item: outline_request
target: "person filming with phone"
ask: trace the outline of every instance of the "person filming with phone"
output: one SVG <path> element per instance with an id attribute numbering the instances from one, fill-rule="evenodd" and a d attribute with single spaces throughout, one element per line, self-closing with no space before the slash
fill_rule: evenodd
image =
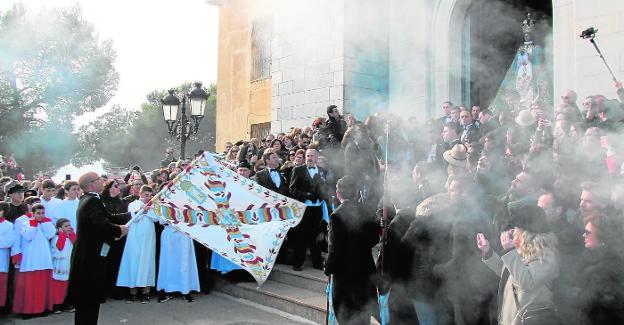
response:
<path id="1" fill-rule="evenodd" d="M 557 240 L 546 219 L 545 213 L 541 208 L 531 205 L 524 205 L 510 209 L 511 220 L 508 229 L 500 233 L 500 241 L 504 251 L 501 257 L 493 251 L 488 240 L 483 233 L 476 234 L 477 247 L 481 251 L 483 262 L 500 277 L 498 293 L 498 323 L 503 325 L 558 324 L 558 319 L 554 303 L 552 290 L 553 282 L 559 275 L 559 254 L 556 248 Z"/>

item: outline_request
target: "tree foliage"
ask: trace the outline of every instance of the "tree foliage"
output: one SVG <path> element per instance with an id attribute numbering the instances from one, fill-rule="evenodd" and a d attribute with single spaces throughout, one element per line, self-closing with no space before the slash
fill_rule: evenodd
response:
<path id="1" fill-rule="evenodd" d="M 130 111 L 118 106 L 109 112 L 101 116 L 91 123 L 80 128 L 79 133 L 80 149 L 74 161 L 75 164 L 82 163 L 82 164 L 104 159 L 107 167 L 129 167 L 137 163 L 144 169 L 157 169 L 165 149 L 170 146 L 175 148 L 176 158 L 179 153 L 179 142 L 170 136 L 166 125 L 164 121 L 160 101 L 167 93 L 165 90 L 155 90 L 147 94 L 146 102 L 142 104 L 140 111 Z M 204 117 L 201 121 L 198 134 L 187 140 L 186 155 L 191 156 L 200 149 L 207 150 L 214 150 L 215 135 L 216 93 L 216 85 L 212 84 L 208 90 L 211 94 L 208 101 Z M 188 82 L 176 87 L 176 91 L 180 97 L 190 89 L 192 83 Z"/>
<path id="2" fill-rule="evenodd" d="M 17 5 L 0 17 L 0 153 L 14 152 L 17 159 L 27 171 L 42 170 L 66 164 L 73 153 L 75 142 L 71 136 L 74 117 L 105 105 L 114 94 L 118 83 L 118 74 L 114 67 L 116 54 L 110 41 L 100 42 L 92 25 L 83 18 L 80 7 L 41 9 L 37 14 L 30 12 L 21 5 Z"/>

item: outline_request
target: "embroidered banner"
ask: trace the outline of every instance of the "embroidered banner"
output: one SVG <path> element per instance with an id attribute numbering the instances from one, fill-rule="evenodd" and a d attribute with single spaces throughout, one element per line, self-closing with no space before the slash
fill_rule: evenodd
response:
<path id="1" fill-rule="evenodd" d="M 159 218 L 167 221 L 171 225 L 249 272 L 261 286 L 268 278 L 282 243 L 289 229 L 295 226 L 300 222 L 306 207 L 305 204 L 271 191 L 251 180 L 238 175 L 221 163 L 212 153 L 206 152 L 198 158 L 152 199 L 151 206 Z"/>

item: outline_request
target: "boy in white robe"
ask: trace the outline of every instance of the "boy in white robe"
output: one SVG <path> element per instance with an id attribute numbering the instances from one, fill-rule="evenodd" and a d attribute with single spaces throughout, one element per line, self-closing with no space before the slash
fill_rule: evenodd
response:
<path id="1" fill-rule="evenodd" d="M 76 239 L 76 235 L 68 219 L 62 218 L 57 220 L 56 225 L 57 233 L 51 241 L 51 248 L 53 265 L 52 282 L 52 297 L 54 308 L 54 313 L 59 313 L 64 309 L 70 312 L 75 310 L 73 307 L 64 305 L 64 303 L 67 292 L 71 258 L 74 243 Z"/>
<path id="2" fill-rule="evenodd" d="M 77 209 L 79 201 L 79 198 L 82 192 L 79 186 L 79 184 L 75 181 L 70 180 L 65 182 L 64 186 L 63 186 L 65 194 L 65 199 L 52 206 L 52 207 L 47 209 L 47 216 L 51 218 L 55 224 L 59 219 L 64 218 L 69 220 L 71 226 L 74 230 L 77 229 L 76 218 Z"/>
<path id="3" fill-rule="evenodd" d="M 57 193 L 56 185 L 53 180 L 47 179 L 42 182 L 41 187 L 41 191 L 42 195 L 40 196 L 41 202 L 48 214 L 59 204 L 63 201 L 55 197 Z"/>
<path id="4" fill-rule="evenodd" d="M 128 210 L 131 212 L 132 218 L 128 223 L 129 229 L 122 257 L 117 282 L 117 286 L 130 288 L 130 295 L 127 302 L 134 302 L 137 298 L 138 288 L 142 288 L 140 299 L 141 303 L 149 303 L 149 298 L 150 287 L 155 286 L 155 261 L 156 237 L 154 223 L 159 219 L 151 209 L 144 213 L 143 206 L 149 202 L 153 195 L 153 190 L 148 186 L 143 186 L 140 190 L 140 199 L 133 202 L 128 206 Z"/>
<path id="5" fill-rule="evenodd" d="M 32 208 L 33 217 L 22 223 L 20 232 L 23 240 L 22 249 L 22 257 L 19 270 L 20 275 L 16 280 L 13 305 L 13 312 L 17 314 L 22 314 L 26 318 L 38 314 L 44 313 L 53 309 L 51 297 L 52 264 L 52 260 L 49 243 L 55 233 L 55 228 L 50 219 L 45 217 L 45 209 L 43 205 L 39 204 L 35 204 Z"/>
<path id="6" fill-rule="evenodd" d="M 199 279 L 193 242 L 191 238 L 166 223 L 164 229 L 161 234 L 161 242 L 157 288 L 161 293 L 158 302 L 163 303 L 173 298 L 171 293 L 177 292 L 181 293 L 186 301 L 190 303 L 194 301 L 190 293 L 192 291 L 200 291 Z"/>
<path id="7" fill-rule="evenodd" d="M 10 250 L 14 241 L 13 224 L 4 218 L 4 213 L 9 211 L 9 203 L 4 202 L 0 202 L 0 307 L 5 307 L 7 302 L 8 274 L 10 258 Z"/>

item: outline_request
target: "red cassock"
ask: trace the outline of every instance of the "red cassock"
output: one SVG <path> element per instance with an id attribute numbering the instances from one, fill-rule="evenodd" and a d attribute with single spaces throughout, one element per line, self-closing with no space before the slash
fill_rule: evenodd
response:
<path id="1" fill-rule="evenodd" d="M 20 272 L 16 272 L 15 277 L 15 289 L 13 305 L 13 313 L 20 314 L 39 314 L 53 309 L 53 303 L 51 296 L 52 270 L 37 270 L 39 271 Z"/>
<path id="2" fill-rule="evenodd" d="M 2 272 L 0 272 L 0 307 L 4 307 L 6 305 L 7 295 L 8 277 L 8 273 Z"/>
<path id="3" fill-rule="evenodd" d="M 68 285 L 68 281 L 63 281 L 52 279 L 51 282 L 51 296 L 52 304 L 55 305 L 59 305 L 63 303 L 65 299 L 67 291 Z"/>

